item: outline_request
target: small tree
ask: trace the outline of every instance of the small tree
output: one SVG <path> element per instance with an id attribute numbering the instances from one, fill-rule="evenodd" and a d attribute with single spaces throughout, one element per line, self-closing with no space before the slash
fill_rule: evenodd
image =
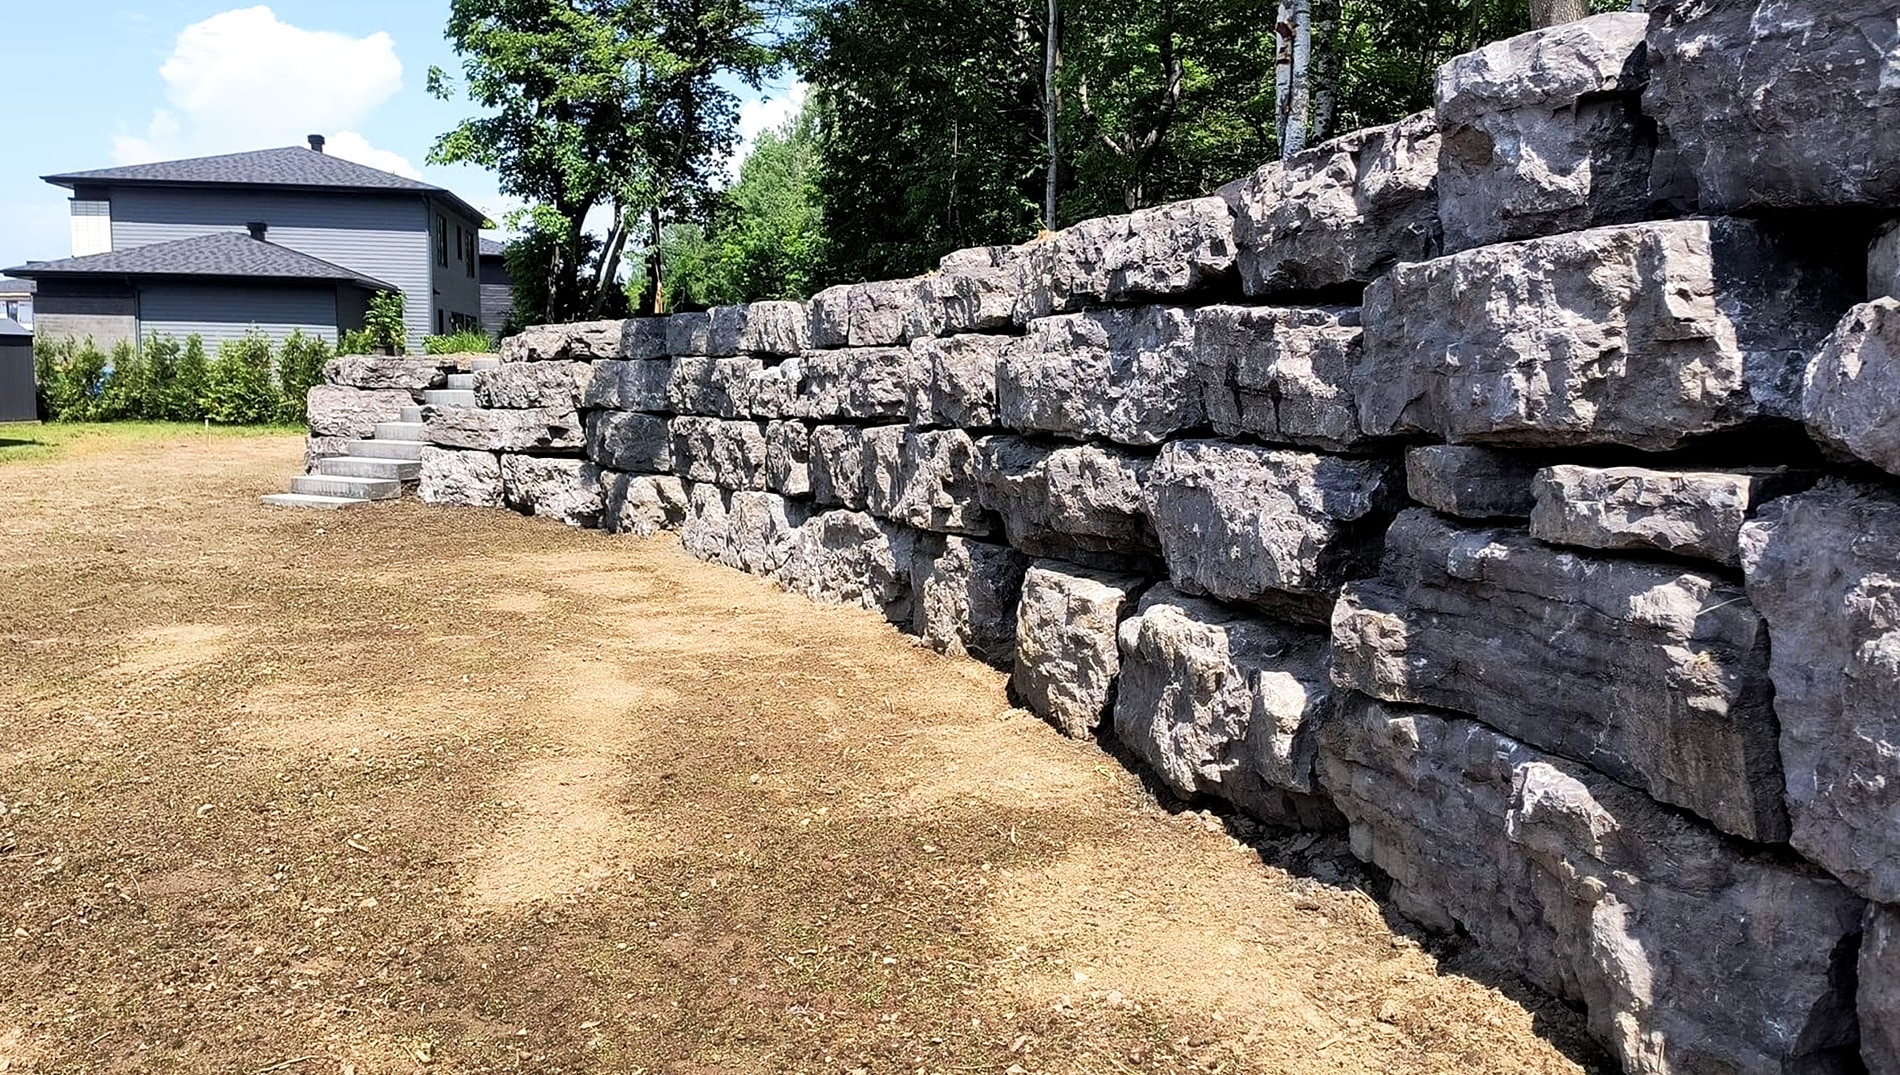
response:
<path id="1" fill-rule="evenodd" d="M 179 421 L 196 421 L 205 417 L 205 399 L 208 387 L 209 367 L 202 337 L 194 333 L 187 338 L 165 399 L 164 411 L 167 418 Z"/>
<path id="2" fill-rule="evenodd" d="M 333 356 L 329 345 L 323 338 L 306 336 L 299 330 L 294 330 L 282 343 L 278 351 L 277 371 L 281 402 L 280 420 L 288 424 L 301 424 L 307 420 L 307 397 L 310 388 L 321 381 L 324 364 Z"/>
<path id="3" fill-rule="evenodd" d="M 280 413 L 281 403 L 273 378 L 273 356 L 271 341 L 255 328 L 241 338 L 220 343 L 215 361 L 209 367 L 203 399 L 205 417 L 222 424 L 263 424 L 271 421 Z"/>
<path id="4" fill-rule="evenodd" d="M 398 355 L 406 352 L 406 325 L 404 319 L 404 299 L 400 292 L 379 291 L 369 302 L 365 318 L 365 329 L 385 355 Z"/>
<path id="5" fill-rule="evenodd" d="M 95 418 L 100 421 L 111 421 L 155 417 L 151 396 L 151 383 L 147 363 L 131 341 L 122 340 L 112 349 L 109 371 L 101 382 Z"/>

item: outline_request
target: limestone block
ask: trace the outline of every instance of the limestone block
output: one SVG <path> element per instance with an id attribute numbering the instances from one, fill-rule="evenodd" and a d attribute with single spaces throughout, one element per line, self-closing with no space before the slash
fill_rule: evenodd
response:
<path id="1" fill-rule="evenodd" d="M 622 322 L 621 344 L 619 354 L 599 357 L 615 357 L 627 360 L 654 360 L 668 357 L 666 338 L 668 319 L 664 316 L 655 316 L 628 319 Z"/>
<path id="2" fill-rule="evenodd" d="M 1094 571 L 1057 560 L 1038 560 L 1029 567 L 1023 578 L 1015 631 L 1016 651 L 1010 686 L 1021 702 L 1071 738 L 1086 738 L 1109 716 L 1122 663 L 1116 634 L 1123 619 L 1132 613 L 1147 582 L 1142 576 Z"/>
<path id="3" fill-rule="evenodd" d="M 730 513 L 731 492 L 713 484 L 687 481 L 685 485 L 688 505 L 679 528 L 681 544 L 688 554 L 702 561 L 736 568 L 738 564 L 733 553 Z"/>
<path id="4" fill-rule="evenodd" d="M 918 301 L 907 327 L 907 336 L 914 341 L 927 337 L 1004 330 L 1010 326 L 1021 283 L 1020 247 L 997 246 L 958 250 L 941 258 L 937 272 L 920 280 Z"/>
<path id="5" fill-rule="evenodd" d="M 578 453 L 583 446 L 584 429 L 577 413 L 570 409 L 541 408 L 505 409 L 455 407 L 429 411 L 422 438 L 427 442 L 444 447 L 507 452 L 569 450 Z"/>
<path id="6" fill-rule="evenodd" d="M 500 356 L 503 362 L 614 359 L 648 357 L 655 341 L 654 319 L 631 319 L 530 326 L 517 335 L 503 340 Z"/>
<path id="7" fill-rule="evenodd" d="M 357 438 L 349 437 L 306 435 L 304 459 L 306 473 L 315 473 L 319 462 L 323 459 L 349 455 L 352 451 L 352 445 Z"/>
<path id="8" fill-rule="evenodd" d="M 1324 622 L 1338 587 L 1348 580 L 1373 573 L 1379 563 L 1385 527 L 1404 502 L 1398 469 L 1386 460 L 1346 458 L 1224 442 L 1187 440 L 1166 444 L 1143 483 L 1143 503 L 1159 537 L 1172 583 L 1188 593 L 1254 604 Z"/>
<path id="9" fill-rule="evenodd" d="M 473 373 L 478 406 L 498 408 L 551 408 L 567 411 L 578 409 L 593 378 L 593 365 L 580 361 L 542 361 L 544 362 L 504 364 L 497 369 Z"/>
<path id="10" fill-rule="evenodd" d="M 1493 956 L 1522 969 L 1535 985 L 1586 1009 L 1589 1030 L 1630 1073 L 1847 1071 L 1854 1037 L 1851 961 L 1861 902 L 1829 877 L 1783 856 L 1755 852 L 1581 765 L 1533 749 L 1476 722 L 1349 697 L 1320 730 L 1323 785 L 1350 822 L 1353 851 L 1392 877 L 1391 899 L 1401 911 L 1436 928 L 1461 928 Z"/>
<path id="11" fill-rule="evenodd" d="M 854 605 L 883 613 L 892 624 L 910 625 L 913 615 L 912 573 L 917 544 L 916 532 L 855 511 L 829 511 L 812 516 L 795 534 L 777 578 L 786 589 L 823 602 Z"/>
<path id="12" fill-rule="evenodd" d="M 851 285 L 847 295 L 847 325 L 846 344 L 852 348 L 896 346 L 907 342 L 907 321 L 914 319 L 919 303 L 919 279 L 907 279 L 871 282 Z"/>
<path id="13" fill-rule="evenodd" d="M 1900 27 L 1887 0 L 1733 0 L 1721 3 L 1671 1 L 1654 5 L 1648 40 L 1649 78 L 1643 105 L 1676 144 L 1697 182 L 1702 212 L 1826 206 L 1894 206 L 1900 203 L 1900 131 L 1890 120 L 1900 107 L 1900 81 L 1891 74 L 1893 58 L 1900 50 Z"/>
<path id="14" fill-rule="evenodd" d="M 1538 456 L 1475 446 L 1433 445 L 1408 449 L 1405 458 L 1407 491 L 1412 499 L 1447 514 L 1472 519 L 1528 518 L 1536 504 L 1532 486 L 1538 469 Z"/>
<path id="15" fill-rule="evenodd" d="M 1333 613 L 1334 677 L 1340 684 L 1389 701 L 1426 704 L 1470 714 L 1524 743 L 1584 763 L 1746 839 L 1774 843 L 1789 833 L 1768 667 L 1768 629 L 1740 589 L 1712 576 L 1656 564 L 1592 557 L 1551 548 L 1516 530 L 1463 528 L 1418 508 L 1400 514 L 1387 535 L 1386 559 L 1380 577 L 1347 585 Z"/>
<path id="16" fill-rule="evenodd" d="M 803 498 L 812 494 L 809 458 L 811 443 L 810 430 L 803 423 L 795 421 L 776 421 L 766 423 L 764 432 L 766 444 L 766 487 L 782 495 Z"/>
<path id="17" fill-rule="evenodd" d="M 1802 389 L 1802 416 L 1811 434 L 1824 445 L 1873 464 L 1893 474 L 1900 474 L 1900 299 L 1883 298 L 1853 307 L 1807 366 Z"/>
<path id="18" fill-rule="evenodd" d="M 1142 488 L 1152 462 L 1144 458 L 1094 444 L 1053 449 L 1019 437 L 999 435 L 974 440 L 976 498 L 980 507 L 999 514 L 1011 545 L 1033 556 L 1051 556 L 1103 566 L 1117 566 L 1127 558 L 1152 563 L 1160 548 L 1142 502 Z"/>
<path id="19" fill-rule="evenodd" d="M 1436 116 L 1442 137 L 1438 181 L 1438 213 L 1447 253 L 1493 243 L 1634 221 L 1649 215 L 1654 129 L 1641 112 L 1647 14 L 1615 11 L 1524 33 L 1454 58 L 1437 71 Z"/>
<path id="20" fill-rule="evenodd" d="M 595 527 L 599 525 L 603 504 L 599 468 L 583 459 L 504 454 L 500 458 L 503 499 L 507 506 L 531 515 L 556 519 L 570 526 Z"/>
<path id="21" fill-rule="evenodd" d="M 714 483 L 728 490 L 764 490 L 766 470 L 766 445 L 763 427 L 758 423 L 683 416 L 671 419 L 668 426 L 671 437 L 673 472 L 690 482 Z"/>
<path id="22" fill-rule="evenodd" d="M 631 474 L 603 470 L 601 474 L 602 508 L 602 527 L 610 533 L 649 537 L 666 530 L 677 529 L 685 519 L 689 506 L 688 496 L 684 485 L 676 476 Z"/>
<path id="23" fill-rule="evenodd" d="M 582 403 L 584 407 L 650 412 L 666 412 L 669 408 L 667 394 L 673 368 L 670 359 L 641 359 L 637 360 L 597 360 L 591 364 L 591 371 L 583 395 Z"/>
<path id="24" fill-rule="evenodd" d="M 1153 445 L 1205 421 L 1203 398 L 1195 383 L 1193 324 L 1189 311 L 1166 306 L 1092 311 L 1032 321 L 1028 334 L 1009 345 L 997 369 L 997 398 L 1001 424 L 1017 431 L 1050 433 L 1077 439 L 1100 438 L 1131 445 Z"/>
<path id="25" fill-rule="evenodd" d="M 427 446 L 422 449 L 417 493 L 420 499 L 428 503 L 497 508 L 504 505 L 503 484 L 499 458 L 493 452 L 453 450 Z"/>
<path id="26" fill-rule="evenodd" d="M 1863 895 L 1887 903 L 1900 902 L 1900 702 L 1900 497 L 1884 487 L 1832 479 L 1795 496 L 1769 502 L 1742 530 L 1742 556 L 1749 597 L 1761 610 L 1773 635 L 1772 672 L 1794 848 Z"/>
<path id="27" fill-rule="evenodd" d="M 763 371 L 763 362 L 753 358 L 680 357 L 672 360 L 667 389 L 667 409 L 677 414 L 741 419 L 750 415 L 749 398 L 753 379 Z"/>
<path id="28" fill-rule="evenodd" d="M 1011 337 L 983 335 L 958 335 L 914 340 L 906 375 L 908 421 L 916 427 L 947 427 L 980 428 L 996 425 L 996 393 L 998 365 Z"/>
<path id="29" fill-rule="evenodd" d="M 1440 145 L 1433 114 L 1419 113 L 1388 126 L 1360 130 L 1310 148 L 1287 160 L 1266 165 L 1235 187 L 1235 235 L 1242 286 L 1249 297 L 1315 291 L 1373 280 L 1396 264 L 1434 257 L 1440 251 L 1435 186 Z"/>
<path id="30" fill-rule="evenodd" d="M 811 349 L 833 349 L 847 346 L 849 337 L 849 297 L 851 285 L 836 285 L 818 292 L 809 302 L 808 338 Z"/>
<path id="31" fill-rule="evenodd" d="M 1841 267 L 1796 253 L 1783 237 L 1747 220 L 1699 219 L 1615 226 L 1477 249 L 1418 264 L 1401 265 L 1366 289 L 1364 357 L 1356 378 L 1360 425 L 1368 434 L 1427 433 L 1449 440 L 1526 446 L 1614 444 L 1657 450 L 1764 415 L 1795 417 L 1804 360 L 1848 307 Z"/>
<path id="32" fill-rule="evenodd" d="M 858 427 L 821 425 L 811 428 L 808 461 L 810 492 L 815 503 L 862 510 L 866 504 L 864 484 L 864 430 Z"/>
<path id="33" fill-rule="evenodd" d="M 677 358 L 691 356 L 707 357 L 712 355 L 712 315 L 706 311 L 673 313 L 666 318 L 666 348 L 668 354 Z"/>
<path id="34" fill-rule="evenodd" d="M 1222 436 L 1246 435 L 1266 441 L 1337 450 L 1354 449 L 1367 440 L 1359 429 L 1351 379 L 1360 359 L 1361 332 L 1356 309 L 1210 306 L 1194 312 L 1194 355 L 1208 423 Z"/>
<path id="35" fill-rule="evenodd" d="M 423 356 L 343 355 L 328 360 L 322 368 L 323 383 L 362 389 L 398 389 L 416 393 L 426 389 L 441 387 L 445 382 L 445 375 L 436 358 Z"/>
<path id="36" fill-rule="evenodd" d="M 916 633 L 937 652 L 969 657 L 1006 668 L 1015 655 L 1018 601 L 1029 559 L 1008 546 L 951 535 L 942 539 L 942 548 L 927 556 L 921 544 L 913 565 L 913 589 L 916 600 Z"/>
<path id="37" fill-rule="evenodd" d="M 1862 1058 L 1870 1075 L 1900 1075 L 1900 906 L 1869 904 L 1865 921 L 1858 968 L 1859 989 L 1858 1004 Z"/>
<path id="38" fill-rule="evenodd" d="M 785 300 L 770 300 L 751 303 L 745 310 L 743 325 L 738 334 L 736 350 L 740 354 L 788 356 L 799 354 L 810 346 L 810 311 L 805 303 Z"/>
<path id="39" fill-rule="evenodd" d="M 993 521 L 977 501 L 975 483 L 975 450 L 969 434 L 960 429 L 918 431 L 905 426 L 883 426 L 865 430 L 863 441 L 863 486 L 866 509 L 870 514 L 922 530 L 980 536 L 992 533 Z"/>
<path id="40" fill-rule="evenodd" d="M 1013 317 L 1019 323 L 1099 304 L 1174 297 L 1215 287 L 1231 274 L 1235 257 L 1233 212 L 1220 197 L 1207 197 L 1145 209 L 1127 215 L 1090 219 L 1016 249 L 1021 292 Z"/>
<path id="41" fill-rule="evenodd" d="M 742 352 L 749 316 L 749 307 L 743 304 L 715 306 L 707 311 L 709 322 L 709 335 L 707 353 L 716 357 L 736 356 Z"/>
<path id="42" fill-rule="evenodd" d="M 828 351 L 811 351 L 756 374 L 751 385 L 753 415 L 768 418 L 801 418 L 818 422 L 902 420 L 907 406 L 907 371 L 911 352 L 906 348 L 852 348 Z"/>
<path id="43" fill-rule="evenodd" d="M 673 469 L 672 439 L 667 418 L 659 416 L 625 411 L 592 411 L 584 415 L 586 457 L 603 468 L 638 473 L 667 473 Z"/>
<path id="44" fill-rule="evenodd" d="M 415 406 L 415 399 L 407 389 L 361 389 L 320 383 L 309 388 L 306 398 L 309 434 L 313 436 L 358 439 L 373 437 L 376 423 L 400 421 L 402 409 Z"/>
<path id="45" fill-rule="evenodd" d="M 1814 475 L 1783 470 L 1740 472 L 1662 471 L 1636 467 L 1599 468 L 1561 464 L 1538 471 L 1534 488 L 1536 505 L 1529 522 L 1531 535 L 1549 543 L 1610 550 L 1651 550 L 1738 565 L 1741 526 L 1761 502 L 1812 485 Z"/>
<path id="46" fill-rule="evenodd" d="M 728 502 L 729 548 L 724 563 L 756 575 L 774 576 L 785 566 L 800 528 L 807 519 L 810 509 L 805 505 L 773 493 L 743 490 L 731 492 Z"/>
<path id="47" fill-rule="evenodd" d="M 1900 296 L 1900 220 L 1890 220 L 1877 229 L 1869 248 L 1866 292 L 1869 300 Z"/>

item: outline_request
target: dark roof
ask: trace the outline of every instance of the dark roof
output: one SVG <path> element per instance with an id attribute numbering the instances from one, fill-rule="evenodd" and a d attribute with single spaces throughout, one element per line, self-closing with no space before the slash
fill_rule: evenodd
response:
<path id="1" fill-rule="evenodd" d="M 36 278 L 52 276 L 183 276 L 213 278 L 262 278 L 287 280 L 351 282 L 371 289 L 398 290 L 390 284 L 270 242 L 233 232 L 220 232 L 124 250 L 47 262 L 33 262 L 4 271 L 17 276 Z"/>
<path id="2" fill-rule="evenodd" d="M 506 244 L 483 237 L 479 242 L 479 257 L 495 257 L 504 256 L 506 249 Z"/>
<path id="3" fill-rule="evenodd" d="M 0 318 L 0 337 L 31 337 L 33 333 L 12 319 Z"/>
<path id="4" fill-rule="evenodd" d="M 0 294 L 33 294 L 36 290 L 36 284 L 31 280 L 0 277 Z"/>
<path id="5" fill-rule="evenodd" d="M 46 182 L 69 188 L 82 184 L 125 185 L 240 186 L 270 186 L 309 190 L 412 193 L 433 195 L 451 203 L 480 222 L 485 215 L 445 189 L 303 147 L 287 147 L 42 176 Z"/>

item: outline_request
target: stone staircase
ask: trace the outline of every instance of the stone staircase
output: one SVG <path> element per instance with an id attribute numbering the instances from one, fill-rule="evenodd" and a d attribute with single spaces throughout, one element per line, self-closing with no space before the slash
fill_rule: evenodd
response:
<path id="1" fill-rule="evenodd" d="M 272 506 L 326 509 L 340 509 L 400 498 L 419 478 L 425 416 L 429 410 L 477 404 L 474 389 L 475 372 L 500 367 L 498 358 L 475 358 L 472 371 L 447 374 L 445 388 L 424 390 L 421 404 L 403 408 L 398 421 L 376 423 L 372 437 L 349 442 L 347 454 L 320 459 L 314 472 L 293 478 L 289 492 L 262 495 L 262 502 Z"/>

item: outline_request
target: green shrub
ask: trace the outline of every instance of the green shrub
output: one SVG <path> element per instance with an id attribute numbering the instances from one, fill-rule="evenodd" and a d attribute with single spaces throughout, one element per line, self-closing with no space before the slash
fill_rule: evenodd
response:
<path id="1" fill-rule="evenodd" d="M 95 419 L 102 421 L 132 420 L 151 417 L 151 387 L 148 363 L 130 341 L 120 341 L 111 352 L 109 369 L 100 384 Z"/>
<path id="2" fill-rule="evenodd" d="M 277 370 L 281 401 L 280 420 L 288 424 L 301 424 L 307 420 L 307 397 L 310 388 L 322 381 L 323 365 L 333 356 L 329 344 L 320 337 L 306 337 L 299 331 L 293 331 L 282 343 L 278 353 Z"/>
<path id="3" fill-rule="evenodd" d="M 155 334 L 149 338 L 144 351 L 146 370 L 146 397 L 144 417 L 163 421 L 174 417 L 168 410 L 179 363 L 180 347 L 176 339 L 167 334 Z"/>
<path id="4" fill-rule="evenodd" d="M 255 330 L 238 339 L 222 341 L 208 369 L 204 391 L 201 397 L 205 418 L 221 424 L 261 424 L 270 422 L 281 413 L 282 401 L 273 378 L 273 355 L 270 340 Z"/>
<path id="5" fill-rule="evenodd" d="M 96 421 L 101 410 L 100 399 L 108 359 L 89 336 L 82 345 L 73 339 L 36 341 L 35 352 L 36 374 L 49 418 L 55 421 Z"/>
<path id="6" fill-rule="evenodd" d="M 404 301 L 401 293 L 382 291 L 372 297 L 368 305 L 365 318 L 365 329 L 374 341 L 377 349 L 389 354 L 404 354 L 406 346 L 406 327 L 404 321 Z"/>
<path id="7" fill-rule="evenodd" d="M 369 354 L 378 350 L 377 340 L 367 329 L 345 330 L 340 336 L 337 347 L 337 355 L 356 355 Z"/>
<path id="8" fill-rule="evenodd" d="M 453 334 L 424 336 L 424 350 L 427 355 L 450 354 L 470 352 L 492 352 L 495 348 L 495 342 L 485 333 L 476 329 L 464 329 Z"/>
<path id="9" fill-rule="evenodd" d="M 163 407 L 167 418 L 180 421 L 197 421 L 206 417 L 203 401 L 208 387 L 209 365 L 201 336 L 194 333 L 187 338 L 170 384 L 166 390 Z"/>

